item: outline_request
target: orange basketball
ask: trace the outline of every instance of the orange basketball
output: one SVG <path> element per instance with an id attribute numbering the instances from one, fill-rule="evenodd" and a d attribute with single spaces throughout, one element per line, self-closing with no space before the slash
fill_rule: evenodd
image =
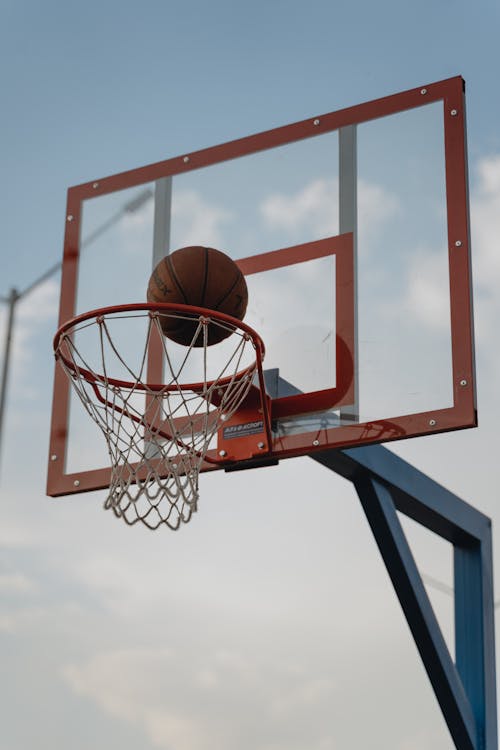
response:
<path id="1" fill-rule="evenodd" d="M 216 249 L 198 246 L 189 246 L 177 250 L 163 258 L 155 268 L 150 278 L 147 293 L 147 302 L 160 302 L 198 306 L 221 312 L 242 320 L 245 314 L 248 300 L 248 293 L 245 278 L 235 262 L 224 253 Z M 196 332 L 198 320 L 183 320 L 176 317 L 165 317 L 160 318 L 163 332 L 168 338 L 180 344 L 190 345 Z M 208 328 L 208 345 L 212 345 L 221 341 L 231 335 L 231 330 L 212 323 Z M 193 346 L 203 346 L 203 337 L 199 335 Z"/>

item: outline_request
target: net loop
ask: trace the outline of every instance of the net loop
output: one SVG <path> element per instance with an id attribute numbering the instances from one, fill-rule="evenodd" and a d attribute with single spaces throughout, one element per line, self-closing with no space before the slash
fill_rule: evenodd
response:
<path id="1" fill-rule="evenodd" d="M 149 303 L 109 307 L 83 314 L 69 321 L 58 330 L 54 340 L 55 354 L 87 412 L 104 434 L 111 465 L 111 480 L 104 506 L 130 525 L 140 522 L 152 529 L 165 525 L 175 530 L 189 521 L 197 510 L 199 495 L 199 473 L 203 464 L 220 463 L 219 459 L 207 454 L 216 439 L 218 430 L 239 408 L 256 382 L 263 386 L 262 364 L 265 348 L 258 334 L 241 322 L 224 314 L 192 306 Z M 194 332 L 188 345 L 176 344 L 163 335 L 166 320 L 170 331 L 177 325 L 182 326 L 188 320 Z M 220 344 L 209 346 L 208 328 L 222 328 L 228 336 Z"/>

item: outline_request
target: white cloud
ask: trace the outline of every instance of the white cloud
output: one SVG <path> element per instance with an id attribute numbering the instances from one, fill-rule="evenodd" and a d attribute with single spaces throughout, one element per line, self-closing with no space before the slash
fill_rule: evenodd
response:
<path id="1" fill-rule="evenodd" d="M 336 693 L 336 686 L 334 681 L 331 677 L 313 676 L 301 682 L 302 675 L 298 674 L 297 682 L 289 691 L 276 693 L 273 697 L 270 706 L 272 712 L 278 717 L 290 719 L 294 715 L 296 711 L 308 706 L 313 707 L 323 701 L 327 701 Z"/>
<path id="2" fill-rule="evenodd" d="M 491 196 L 497 199 L 500 194 L 500 155 L 494 155 L 492 156 L 483 158 L 478 162 L 477 170 L 480 180 L 479 190 L 482 194 Z"/>
<path id="3" fill-rule="evenodd" d="M 385 737 L 388 746 L 413 748 L 413 739 L 419 738 L 422 746 L 436 749 L 441 746 L 445 727 L 440 731 L 439 716 L 430 722 L 426 702 L 434 701 L 423 670 L 415 672 L 414 663 L 418 658 L 407 641 L 407 632 L 402 627 L 402 637 L 407 647 L 402 648 L 399 636 L 385 650 L 347 638 L 340 643 L 321 640 L 313 657 L 309 641 L 292 654 L 277 641 L 275 631 L 269 634 L 269 640 L 233 649 L 214 646 L 212 652 L 186 634 L 185 649 L 174 643 L 171 648 L 137 647 L 97 653 L 85 662 L 67 664 L 62 671 L 64 681 L 73 692 L 91 701 L 107 715 L 142 732 L 153 746 L 166 750 L 210 750 L 236 747 L 240 750 L 300 750 L 307 746 L 316 750 L 366 745 L 366 726 L 355 722 L 360 706 L 364 706 L 373 731 L 380 731 L 382 719 L 375 721 L 379 714 L 394 717 L 396 699 L 396 714 Z M 408 675 L 425 689 L 425 700 L 409 685 Z M 420 711 L 427 711 L 425 728 L 421 726 Z M 378 686 L 377 702 L 373 702 L 373 684 Z M 380 684 L 381 670 L 385 680 Z M 364 663 L 364 672 L 358 668 Z"/>
<path id="4" fill-rule="evenodd" d="M 147 732 L 153 744 L 161 748 L 175 748 L 175 750 L 198 750 L 198 748 L 209 748 L 211 743 L 207 742 L 207 738 L 202 730 L 197 729 L 193 723 L 191 715 L 181 716 L 165 711 L 152 710 L 145 712 L 144 721 Z"/>
<path id="5" fill-rule="evenodd" d="M 421 249 L 413 254 L 408 273 L 405 306 L 410 314 L 430 329 L 446 331 L 450 329 L 450 308 L 448 258 L 446 249 L 437 252 L 425 249 Z"/>
<path id="6" fill-rule="evenodd" d="M 42 637 L 47 643 L 52 637 L 61 642 L 69 637 L 73 637 L 76 632 L 81 632 L 84 623 L 89 623 L 88 612 L 84 606 L 74 601 L 63 602 L 59 600 L 55 603 L 45 599 L 47 592 L 46 583 L 34 592 L 33 588 L 17 593 L 22 594 L 24 598 L 19 597 L 11 607 L 7 604 L 3 604 L 3 610 L 0 614 L 0 629 L 14 633 L 17 637 L 27 638 L 33 642 Z M 36 593 L 37 601 L 42 601 L 42 604 L 33 604 L 34 597 L 30 598 L 26 595 Z"/>
<path id="7" fill-rule="evenodd" d="M 338 213 L 338 184 L 336 180 L 331 179 L 318 179 L 308 184 L 300 191 L 291 196 L 280 193 L 271 194 L 261 205 L 261 211 L 265 220 L 271 227 L 282 228 L 292 231 L 305 226 L 316 233 L 322 235 L 332 235 L 337 233 Z"/>
<path id="8" fill-rule="evenodd" d="M 399 209 L 399 201 L 396 195 L 389 192 L 379 185 L 360 179 L 358 189 L 358 214 L 360 227 L 363 227 L 372 234 L 380 231 L 386 222 L 396 215 Z"/>
<path id="9" fill-rule="evenodd" d="M 0 574 L 0 593 L 7 594 L 23 594 L 32 591 L 35 587 L 34 581 L 33 581 L 23 574 L 15 573 L 10 574 Z"/>
<path id="10" fill-rule="evenodd" d="M 311 750 L 336 750 L 342 746 L 335 742 L 334 738 L 330 736 L 326 736 L 319 740 L 318 744 L 308 742 L 308 747 Z M 269 744 L 267 743 L 261 746 L 260 750 L 288 750 L 289 745 L 288 742 L 273 742 Z"/>
<path id="11" fill-rule="evenodd" d="M 500 154 L 489 158 L 485 158 L 480 161 L 477 168 L 477 186 L 474 191 L 471 204 L 473 235 L 473 264 L 475 280 L 480 290 L 497 294 L 500 280 L 500 255 L 499 248 L 500 226 Z"/>
<path id="12" fill-rule="evenodd" d="M 313 747 L 322 748 L 325 734 L 308 727 L 307 715 L 323 713 L 335 694 L 333 680 L 309 675 L 303 668 L 294 668 L 274 664 L 270 674 L 266 675 L 266 664 L 240 652 L 224 650 L 202 657 L 205 663 L 201 669 L 192 668 L 197 659 L 175 650 L 138 648 L 98 654 L 82 665 L 67 665 L 63 670 L 63 678 L 74 692 L 90 698 L 108 714 L 142 729 L 154 746 L 168 750 L 210 750 L 214 747 L 238 747 L 259 750 L 272 747 L 281 748 L 283 744 L 269 741 L 282 725 L 295 727 L 295 731 L 301 738 L 305 726 Z M 287 747 L 302 748 L 301 739 L 292 737 Z M 253 722 L 257 714 L 259 718 L 258 727 Z"/>
<path id="13" fill-rule="evenodd" d="M 79 694 L 90 695 L 97 700 L 104 710 L 114 716 L 134 723 L 143 717 L 148 708 L 149 702 L 155 700 L 155 693 L 158 686 L 155 676 L 160 664 L 164 665 L 170 661 L 170 653 L 166 650 L 159 652 L 138 649 L 134 650 L 119 650 L 104 654 L 99 654 L 82 667 L 70 665 L 64 668 L 64 677 L 75 692 Z M 157 694 L 156 700 L 161 699 Z"/>
<path id="14" fill-rule="evenodd" d="M 12 345 L 11 354 L 16 366 L 25 366 L 34 360 L 32 340 L 39 336 L 39 326 L 52 319 L 56 321 L 59 297 L 59 282 L 51 278 L 41 284 L 25 297 L 21 298 L 15 305 L 12 335 Z M 0 339 L 3 343 L 6 333 L 8 311 L 7 307 L 4 303 L 0 319 Z"/>
<path id="15" fill-rule="evenodd" d="M 423 727 L 412 733 L 412 736 L 402 739 L 399 750 L 421 750 L 425 747 L 430 748 L 438 748 L 443 747 L 442 742 L 442 735 L 440 732 L 431 730 L 427 727 Z"/>
<path id="16" fill-rule="evenodd" d="M 498 290 L 500 283 L 500 254 L 497 241 L 500 236 L 500 155 L 494 155 L 483 159 L 477 164 L 475 185 L 471 198 L 472 245 L 471 250 L 475 291 L 476 331 L 479 342 L 488 343 L 495 332 L 500 312 Z M 447 248 L 418 247 L 412 253 L 412 261 L 408 268 L 405 283 L 401 289 L 402 299 L 391 299 L 389 311 L 405 309 L 416 321 L 437 332 L 449 330 L 450 322 L 449 278 Z M 368 226 L 376 220 L 369 219 L 369 211 L 378 212 L 386 199 L 377 186 L 371 186 L 367 192 L 373 194 L 366 204 L 366 222 Z"/>
<path id="17" fill-rule="evenodd" d="M 148 604 L 153 605 L 157 597 L 157 580 L 153 577 L 144 576 L 144 569 L 138 569 L 134 563 L 111 555 L 104 555 L 94 554 L 76 562 L 74 572 L 75 578 L 89 590 L 102 595 L 107 607 L 121 613 L 131 613 Z"/>
<path id="18" fill-rule="evenodd" d="M 311 182 L 298 192 L 292 195 L 277 193 L 272 194 L 261 204 L 261 212 L 265 220 L 272 228 L 285 229 L 292 233 L 301 229 L 307 229 L 313 237 L 335 235 L 338 231 L 338 205 L 339 195 L 338 180 L 321 178 Z M 380 186 L 360 179 L 358 185 L 358 208 L 359 224 L 373 233 L 379 231 L 380 227 L 398 211 L 398 200 L 396 196 L 389 193 Z"/>
<path id="19" fill-rule="evenodd" d="M 37 535 L 27 525 L 24 518 L 13 521 L 11 519 L 5 518 L 0 529 L 0 546 L 1 550 L 31 547 L 37 540 Z"/>
<path id="20" fill-rule="evenodd" d="M 476 333 L 478 342 L 489 349 L 491 340 L 497 337 L 498 322 L 500 315 L 500 305 L 498 291 L 500 287 L 500 255 L 499 248 L 500 226 L 500 155 L 493 155 L 480 160 L 476 169 L 476 182 L 471 201 L 473 278 L 475 287 Z M 496 347 L 493 357 L 497 367 Z"/>
<path id="21" fill-rule="evenodd" d="M 0 614 L 0 632 L 11 633 L 15 633 L 15 623 L 14 618 L 8 615 Z"/>
<path id="22" fill-rule="evenodd" d="M 59 292 L 60 288 L 59 281 L 51 278 L 42 283 L 18 303 L 18 321 L 21 325 L 31 326 L 49 320 L 57 314 L 59 299 Z"/>
<path id="23" fill-rule="evenodd" d="M 199 193 L 194 190 L 175 191 L 172 202 L 172 238 L 171 243 L 173 248 L 192 245 L 212 246 L 218 248 L 223 247 L 222 230 L 223 225 L 231 218 L 231 214 L 222 208 L 212 203 L 207 202 Z"/>

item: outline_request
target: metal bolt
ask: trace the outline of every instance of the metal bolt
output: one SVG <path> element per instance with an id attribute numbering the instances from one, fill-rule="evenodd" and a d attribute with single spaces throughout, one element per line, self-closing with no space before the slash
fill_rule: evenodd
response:
<path id="1" fill-rule="evenodd" d="M 467 386 L 468 383 L 466 379 L 462 379 L 460 382 L 460 386 L 464 387 Z"/>
<path id="2" fill-rule="evenodd" d="M 450 112 L 451 116 L 456 116 L 458 114 L 458 110 L 454 109 L 453 108 Z"/>
<path id="3" fill-rule="evenodd" d="M 420 92 L 422 94 L 420 95 L 425 95 L 427 93 L 427 89 L 426 88 L 422 88 Z"/>
<path id="4" fill-rule="evenodd" d="M 320 123 L 320 121 L 317 117 L 313 122 L 314 126 L 318 126 Z"/>
<path id="5" fill-rule="evenodd" d="M 184 163 L 188 163 L 190 159 L 188 158 L 190 157 L 187 156 L 183 157 L 183 161 Z"/>
<path id="6" fill-rule="evenodd" d="M 224 413 L 220 415 L 220 420 L 222 421 L 226 421 L 228 418 L 228 416 Z"/>
<path id="7" fill-rule="evenodd" d="M 320 442 L 319 444 L 319 440 L 315 439 L 313 442 L 313 446 L 319 446 Z"/>
<path id="8" fill-rule="evenodd" d="M 99 182 L 94 182 L 92 186 L 94 188 L 92 189 L 97 189 L 99 186 Z"/>
<path id="9" fill-rule="evenodd" d="M 436 420 L 432 419 L 428 421 L 430 426 L 435 426 L 436 424 Z"/>
<path id="10" fill-rule="evenodd" d="M 74 216 L 70 214 L 70 215 L 67 216 L 67 221 L 69 222 L 73 221 Z"/>
<path id="11" fill-rule="evenodd" d="M 52 455 L 51 456 L 51 461 L 56 461 L 58 457 L 56 456 L 58 455 L 54 454 Z"/>
<path id="12" fill-rule="evenodd" d="M 80 486 L 80 482 L 78 479 L 74 481 L 74 486 L 76 487 Z"/>
<path id="13" fill-rule="evenodd" d="M 265 447 L 265 443 L 263 442 L 259 442 L 257 446 L 260 450 L 263 450 Z"/>
<path id="14" fill-rule="evenodd" d="M 227 452 L 224 450 L 220 450 L 219 452 L 219 456 L 223 458 L 227 456 Z"/>
<path id="15" fill-rule="evenodd" d="M 462 246 L 462 242 L 461 240 L 457 240 L 456 242 L 455 240 L 455 245 L 456 247 L 460 247 Z"/>

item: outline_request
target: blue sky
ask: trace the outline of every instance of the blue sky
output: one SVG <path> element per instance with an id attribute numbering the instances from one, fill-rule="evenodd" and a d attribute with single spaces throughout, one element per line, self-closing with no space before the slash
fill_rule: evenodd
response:
<path id="1" fill-rule="evenodd" d="M 203 513 L 179 534 L 167 536 L 126 529 L 102 510 L 102 493 L 54 501 L 44 497 L 52 375 L 51 337 L 58 321 L 56 279 L 19 305 L 0 478 L 0 563 L 3 744 L 11 750 L 28 748 L 208 750 L 213 747 L 247 750 L 343 750 L 357 747 L 442 750 L 452 745 L 351 486 L 304 458 L 257 472 L 202 478 Z M 496 452 L 500 366 L 497 342 L 499 264 L 495 238 L 500 230 L 500 103 L 497 85 L 499 8 L 495 2 L 323 2 L 142 2 L 0 2 L 2 284 L 0 297 L 12 287 L 22 289 L 61 257 L 67 187 L 109 174 L 459 74 L 466 78 L 478 355 L 479 429 L 399 443 L 394 449 L 498 521 L 498 464 Z M 407 523 L 421 569 L 448 584 L 452 581 L 450 548 Z M 430 589 L 448 640 L 452 644 L 451 597 Z"/>

